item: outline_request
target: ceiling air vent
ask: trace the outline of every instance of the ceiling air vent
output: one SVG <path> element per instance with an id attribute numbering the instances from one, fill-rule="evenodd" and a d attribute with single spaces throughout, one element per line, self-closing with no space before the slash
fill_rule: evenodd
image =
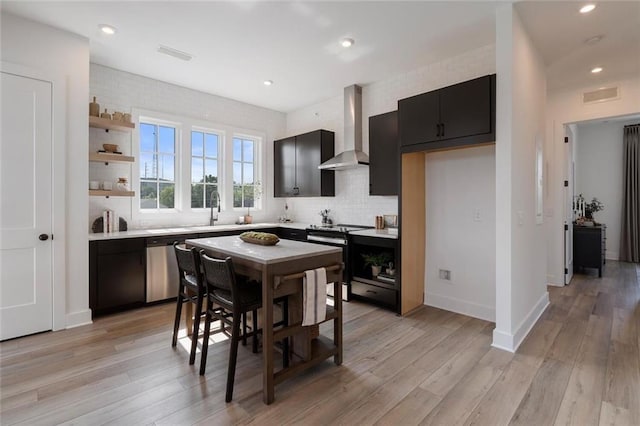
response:
<path id="1" fill-rule="evenodd" d="M 160 45 L 157 50 L 160 53 L 167 55 L 186 61 L 190 61 L 193 57 L 194 56 L 190 54 L 167 46 L 161 45 Z"/>
<path id="2" fill-rule="evenodd" d="M 582 96 L 584 104 L 594 103 L 607 101 L 614 100 L 619 98 L 619 87 L 605 87 L 592 91 L 584 92 Z"/>

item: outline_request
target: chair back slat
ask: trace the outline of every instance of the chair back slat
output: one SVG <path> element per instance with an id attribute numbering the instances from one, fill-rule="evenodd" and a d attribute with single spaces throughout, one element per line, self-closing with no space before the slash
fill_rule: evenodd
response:
<path id="1" fill-rule="evenodd" d="M 200 264 L 200 259 L 196 248 L 188 248 L 180 246 L 178 242 L 174 243 L 174 247 L 180 279 L 184 279 L 186 275 L 194 276 L 198 285 L 203 285 L 202 274 Z"/>
<path id="2" fill-rule="evenodd" d="M 204 281 L 209 293 L 215 293 L 215 290 L 220 290 L 231 293 L 232 300 L 233 304 L 237 303 L 236 298 L 236 279 L 232 260 L 229 256 L 225 259 L 218 259 L 210 257 L 201 250 L 201 262 L 204 274 Z"/>

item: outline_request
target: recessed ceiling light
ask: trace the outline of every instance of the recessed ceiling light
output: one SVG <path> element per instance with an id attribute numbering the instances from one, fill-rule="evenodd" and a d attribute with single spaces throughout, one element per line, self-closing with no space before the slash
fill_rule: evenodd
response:
<path id="1" fill-rule="evenodd" d="M 341 46 L 342 46 L 346 48 L 351 47 L 355 42 L 355 40 L 351 38 L 345 38 L 340 41 Z"/>
<path id="2" fill-rule="evenodd" d="M 603 70 L 603 68 L 601 67 L 595 67 L 591 70 L 591 74 L 592 73 L 596 74 L 602 72 Z"/>
<path id="3" fill-rule="evenodd" d="M 580 8 L 580 13 L 584 13 L 582 14 L 588 13 L 592 11 L 596 8 L 596 5 L 594 4 L 588 4 Z"/>
<path id="4" fill-rule="evenodd" d="M 266 86 L 271 86 L 273 83 L 273 81 L 271 80 L 266 80 L 262 83 Z"/>
<path id="5" fill-rule="evenodd" d="M 117 31 L 118 30 L 114 27 L 110 25 L 106 24 L 101 24 L 97 27 L 104 33 L 108 35 L 114 35 Z"/>
<path id="6" fill-rule="evenodd" d="M 601 41 L 604 37 L 603 35 L 596 35 L 585 40 L 584 43 L 588 45 L 594 45 Z"/>

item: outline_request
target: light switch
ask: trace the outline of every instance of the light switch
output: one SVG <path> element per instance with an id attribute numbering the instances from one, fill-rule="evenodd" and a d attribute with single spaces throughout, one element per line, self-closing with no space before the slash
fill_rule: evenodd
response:
<path id="1" fill-rule="evenodd" d="M 524 223 L 524 213 L 523 211 L 519 211 L 517 212 L 518 218 L 518 225 L 522 226 Z"/>

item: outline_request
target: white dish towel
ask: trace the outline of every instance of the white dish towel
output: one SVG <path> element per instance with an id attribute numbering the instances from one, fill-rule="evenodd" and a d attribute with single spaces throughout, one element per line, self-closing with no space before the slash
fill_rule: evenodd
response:
<path id="1" fill-rule="evenodd" d="M 325 267 L 312 270 L 306 270 L 303 279 L 303 317 L 302 326 L 310 326 L 324 321 L 326 318 L 327 281 Z"/>

